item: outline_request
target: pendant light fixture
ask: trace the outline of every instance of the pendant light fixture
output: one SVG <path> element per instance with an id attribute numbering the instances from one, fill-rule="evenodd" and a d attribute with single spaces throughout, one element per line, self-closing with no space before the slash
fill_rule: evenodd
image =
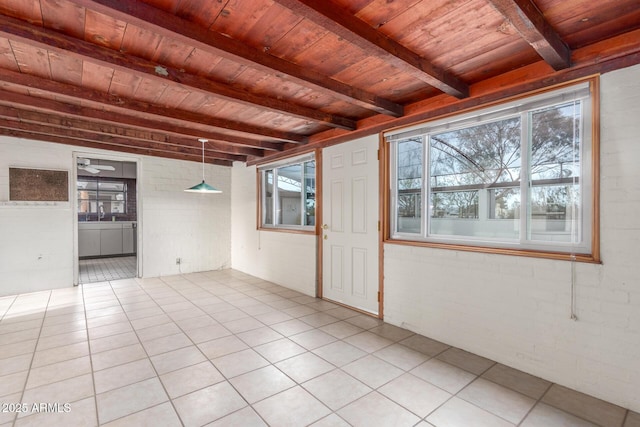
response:
<path id="1" fill-rule="evenodd" d="M 211 194 L 216 193 L 222 193 L 222 191 L 215 188 L 209 185 L 205 182 L 204 175 L 204 168 L 205 164 L 204 159 L 204 144 L 209 140 L 201 138 L 197 140 L 202 143 L 202 182 L 194 186 L 184 190 L 186 192 L 209 193 Z"/>

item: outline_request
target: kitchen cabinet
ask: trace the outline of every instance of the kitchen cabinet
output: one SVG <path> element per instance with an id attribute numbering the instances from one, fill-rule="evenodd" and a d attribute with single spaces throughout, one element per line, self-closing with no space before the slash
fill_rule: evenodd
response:
<path id="1" fill-rule="evenodd" d="M 80 257 L 91 256 L 98 256 L 101 254 L 100 241 L 100 229 L 79 229 L 78 236 L 78 249 Z"/>
<path id="2" fill-rule="evenodd" d="M 100 230 L 100 243 L 101 255 L 118 255 L 123 253 L 122 244 L 122 227 L 120 226 L 117 228 L 109 228 Z"/>
<path id="3" fill-rule="evenodd" d="M 133 254 L 136 252 L 135 241 L 135 222 L 80 222 L 78 225 L 78 243 L 79 257 L 104 256 L 128 254 Z"/>
<path id="4" fill-rule="evenodd" d="M 134 227 L 134 223 L 123 223 L 122 232 L 122 250 L 124 254 L 136 253 L 135 242 L 135 236 L 136 228 Z"/>

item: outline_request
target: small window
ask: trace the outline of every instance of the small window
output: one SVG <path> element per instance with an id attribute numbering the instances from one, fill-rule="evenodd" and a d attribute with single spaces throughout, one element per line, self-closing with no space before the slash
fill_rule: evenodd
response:
<path id="1" fill-rule="evenodd" d="M 259 167 L 260 183 L 260 224 L 262 228 L 275 228 L 297 230 L 315 230 L 316 186 L 315 159 L 314 155 L 307 155 L 293 159 Z"/>
<path id="2" fill-rule="evenodd" d="M 585 83 L 575 86 L 409 129 L 393 131 L 385 135 L 389 145 L 390 167 L 390 239 L 395 240 L 412 240 L 445 245 L 503 248 L 528 251 L 557 252 L 591 255 L 593 248 L 593 178 L 592 165 L 596 164 L 592 138 L 592 102 L 590 85 Z"/>

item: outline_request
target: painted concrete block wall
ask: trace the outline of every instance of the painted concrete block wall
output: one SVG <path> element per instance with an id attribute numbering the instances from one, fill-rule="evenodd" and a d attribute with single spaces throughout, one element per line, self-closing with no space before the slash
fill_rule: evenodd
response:
<path id="1" fill-rule="evenodd" d="M 413 247 L 388 244 L 384 245 L 385 291 L 385 321 L 433 338 L 636 411 L 640 411 L 640 123 L 640 65 L 606 74 L 601 77 L 601 248 L 603 263 L 599 265 L 566 262 Z M 575 268 L 576 321 L 570 319 L 572 268 Z"/>
<path id="2" fill-rule="evenodd" d="M 231 248 L 233 268 L 295 290 L 310 296 L 316 296 L 316 236 L 268 231 L 258 231 L 256 224 L 257 200 L 256 167 L 252 165 L 248 167 L 241 163 L 235 163 L 232 172 L 232 241 Z"/>
<path id="3" fill-rule="evenodd" d="M 143 199 L 142 204 L 143 259 L 144 277 L 153 277 L 193 272 L 214 270 L 230 267 L 231 219 L 230 201 L 231 197 L 231 168 L 227 168 L 207 165 L 205 176 L 206 182 L 223 191 L 221 194 L 209 194 L 187 193 L 183 190 L 200 182 L 202 178 L 201 167 L 198 163 L 146 157 L 143 162 L 141 178 Z M 176 264 L 176 258 L 181 258 L 181 264 Z"/>
<path id="4" fill-rule="evenodd" d="M 5 295 L 71 286 L 73 278 L 73 218 L 71 202 L 41 203 L 9 202 L 9 167 L 14 167 L 68 170 L 71 176 L 72 157 L 69 150 L 65 150 L 53 143 L 48 146 L 32 141 L 0 136 L 0 295 Z"/>
<path id="5" fill-rule="evenodd" d="M 140 156 L 139 180 L 140 184 L 138 218 L 142 236 L 143 276 L 147 277 L 216 269 L 230 267 L 230 190 L 231 168 L 207 165 L 204 173 L 207 181 L 223 190 L 223 194 L 207 195 L 184 193 L 182 190 L 198 183 L 202 180 L 201 163 Z M 30 292 L 72 286 L 73 282 L 74 215 L 72 202 L 56 203 L 9 203 L 8 167 L 12 166 L 66 170 L 70 173 L 70 196 L 72 201 L 75 196 L 71 178 L 74 172 L 73 151 L 96 156 L 113 156 L 117 153 L 0 136 L 0 295 Z M 176 257 L 182 257 L 182 265 L 176 265 Z"/>

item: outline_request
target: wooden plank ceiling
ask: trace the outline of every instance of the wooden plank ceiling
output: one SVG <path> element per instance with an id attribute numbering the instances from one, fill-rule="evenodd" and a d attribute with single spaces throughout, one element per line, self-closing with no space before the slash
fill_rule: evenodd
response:
<path id="1" fill-rule="evenodd" d="M 206 162 L 228 166 L 234 161 L 252 162 L 353 138 L 591 74 L 640 63 L 640 2 L 636 0 L 597 1 L 587 0 L 70 0 L 0 0 L 0 134 L 67 144 L 196 161 L 202 159 L 199 138 L 206 138 Z"/>

